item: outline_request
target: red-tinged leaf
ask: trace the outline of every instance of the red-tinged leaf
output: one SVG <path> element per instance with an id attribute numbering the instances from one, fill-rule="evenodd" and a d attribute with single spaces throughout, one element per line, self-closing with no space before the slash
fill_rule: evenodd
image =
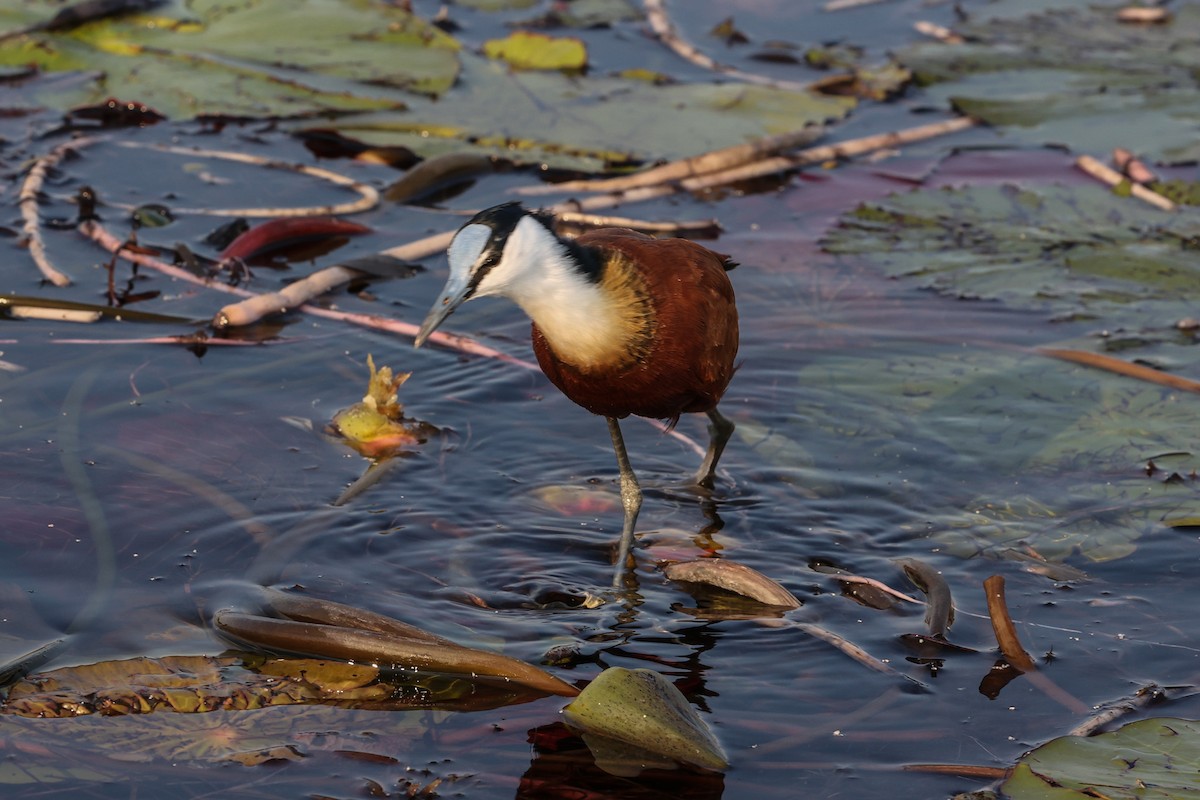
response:
<path id="1" fill-rule="evenodd" d="M 239 236 L 222 251 L 221 259 L 237 258 L 246 259 L 273 250 L 337 236 L 351 236 L 370 232 L 370 227 L 333 217 L 277 218 L 255 226 Z"/>

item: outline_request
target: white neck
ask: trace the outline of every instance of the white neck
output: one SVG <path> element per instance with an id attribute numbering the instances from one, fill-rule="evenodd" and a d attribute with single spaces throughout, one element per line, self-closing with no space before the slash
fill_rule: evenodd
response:
<path id="1" fill-rule="evenodd" d="M 622 356 L 627 345 L 618 332 L 624 329 L 616 306 L 601 288 L 582 274 L 564 246 L 552 233 L 530 216 L 520 221 L 509 237 L 502 260 L 482 282 L 476 295 L 504 295 L 517 303 L 540 329 L 557 356 L 568 363 L 582 367 L 609 362 Z"/>

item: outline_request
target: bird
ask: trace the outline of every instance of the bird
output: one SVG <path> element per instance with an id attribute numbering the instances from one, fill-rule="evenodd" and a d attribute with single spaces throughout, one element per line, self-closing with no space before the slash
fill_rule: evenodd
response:
<path id="1" fill-rule="evenodd" d="M 450 277 L 422 324 L 413 344 L 418 348 L 464 301 L 495 295 L 513 300 L 532 319 L 531 341 L 539 365 L 549 380 L 572 402 L 606 419 L 619 471 L 624 520 L 613 587 L 619 584 L 634 538 L 634 530 L 642 502 L 641 488 L 628 457 L 618 420 L 633 415 L 663 420 L 672 428 L 683 413 L 706 413 L 711 441 L 693 482 L 711 491 L 718 462 L 735 426 L 717 408 L 735 372 L 739 338 L 738 314 L 733 287 L 726 272 L 737 266 L 730 258 L 684 238 L 657 239 L 626 228 L 597 228 L 572 239 L 556 235 L 553 216 L 510 201 L 478 212 L 455 233 L 447 251 Z"/>

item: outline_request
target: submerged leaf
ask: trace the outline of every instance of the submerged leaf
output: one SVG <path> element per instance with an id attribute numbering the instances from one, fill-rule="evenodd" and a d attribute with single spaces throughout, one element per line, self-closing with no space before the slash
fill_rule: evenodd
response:
<path id="1" fill-rule="evenodd" d="M 602 752 L 596 753 L 598 766 L 619 775 L 636 775 L 644 769 L 664 765 L 664 759 L 714 770 L 725 770 L 729 760 L 708 727 L 675 686 L 660 674 L 646 669 L 630 670 L 612 666 L 595 678 L 563 712 L 567 724 L 583 732 L 590 748 L 595 740 L 600 746 Z"/>

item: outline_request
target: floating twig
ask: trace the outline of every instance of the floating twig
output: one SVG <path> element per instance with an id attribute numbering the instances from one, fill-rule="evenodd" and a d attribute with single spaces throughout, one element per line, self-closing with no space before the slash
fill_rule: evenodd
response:
<path id="1" fill-rule="evenodd" d="M 644 0 L 647 19 L 656 38 L 663 44 L 685 60 L 699 67 L 748 83 L 780 89 L 796 91 L 808 91 L 809 87 L 804 83 L 773 79 L 765 76 L 744 72 L 728 65 L 721 64 L 682 38 L 675 28 L 666 10 L 663 0 Z"/>
<path id="2" fill-rule="evenodd" d="M 297 173 L 327 181 L 354 191 L 361 196 L 357 201 L 331 205 L 284 208 L 257 207 L 216 209 L 198 208 L 173 208 L 173 213 L 237 217 L 285 217 L 331 215 L 345 215 L 363 212 L 373 208 L 379 204 L 379 193 L 374 187 L 330 170 L 312 166 L 281 161 L 261 156 L 239 152 L 145 143 L 134 141 L 119 141 L 114 143 L 122 147 L 151 149 L 156 151 L 202 158 L 210 158 L 237 162 Z"/>
<path id="3" fill-rule="evenodd" d="M 1148 184 L 1154 182 L 1157 178 L 1153 171 L 1130 151 L 1119 147 L 1113 149 L 1112 160 L 1117 170 L 1122 173 L 1135 183 L 1142 184 Z"/>
<path id="4" fill-rule="evenodd" d="M 1101 354 L 1071 349 L 1047 348 L 1036 348 L 1036 352 L 1051 357 L 1091 367 L 1184 391 L 1200 393 L 1200 382 Z"/>
<path id="5" fill-rule="evenodd" d="M 614 192 L 675 181 L 729 169 L 815 141 L 824 133 L 824 126 L 809 125 L 797 130 L 773 136 L 762 137 L 753 141 L 670 162 L 632 175 L 608 178 L 572 181 L 554 184 L 539 184 L 515 189 L 514 194 L 535 195 L 579 191 L 602 192 Z"/>
<path id="6" fill-rule="evenodd" d="M 965 43 L 964 37 L 949 28 L 933 22 L 924 20 L 919 20 L 913 24 L 914 29 L 919 33 L 946 44 L 956 45 Z"/>
<path id="7" fill-rule="evenodd" d="M 907 602 L 915 604 L 923 604 L 923 601 L 897 590 L 878 580 L 862 576 L 852 574 L 838 573 L 835 579 L 840 582 L 851 583 L 859 583 L 870 586 L 890 595 Z"/>
<path id="8" fill-rule="evenodd" d="M 125 243 L 108 232 L 97 220 L 87 220 L 79 226 L 80 231 L 111 253 L 117 254 L 122 258 L 195 285 L 244 297 L 253 297 L 254 293 L 244 289 L 205 279 L 148 254 L 130 250 L 125 247 Z M 304 304 L 295 308 L 300 312 L 413 338 L 418 330 L 418 326 L 381 316 L 346 312 Z M 428 341 L 467 353 L 496 359 L 531 369 L 539 369 L 536 365 L 481 344 L 464 336 L 435 332 Z M 387 250 L 388 254 L 405 251 L 408 246 Z"/>
<path id="9" fill-rule="evenodd" d="M 789 156 L 774 156 L 740 166 L 679 181 L 640 187 L 626 191 L 609 193 L 557 204 L 549 209 L 555 213 L 570 211 L 593 211 L 626 203 L 639 202 L 665 197 L 682 191 L 695 192 L 707 191 L 730 184 L 786 172 L 811 164 L 854 157 L 877 150 L 893 148 L 934 137 L 968 129 L 977 124 L 975 120 L 967 117 L 959 117 L 939 122 L 862 138 L 831 145 L 825 145 L 806 149 Z"/>
<path id="10" fill-rule="evenodd" d="M 11 304 L 6 307 L 10 316 L 15 319 L 34 320 L 45 320 L 61 322 L 87 324 L 94 323 L 100 320 L 102 316 L 98 311 L 82 309 L 56 308 Z"/>
<path id="11" fill-rule="evenodd" d="M 1176 211 L 1176 204 L 1167 198 L 1138 183 L 1131 181 L 1125 176 L 1090 156 L 1082 155 L 1076 159 L 1076 166 L 1089 175 L 1111 187 L 1116 187 L 1128 182 L 1130 195 L 1165 211 Z"/>
<path id="12" fill-rule="evenodd" d="M 1118 22 L 1129 24 L 1164 24 L 1171 21 L 1172 16 L 1169 10 L 1159 6 L 1128 6 L 1118 10 L 1116 16 Z"/>
<path id="13" fill-rule="evenodd" d="M 945 775 L 984 780 L 1002 780 L 1009 776 L 1011 770 L 1007 768 L 976 765 L 935 764 L 908 764 L 901 767 L 903 771 L 919 772 L 929 774 Z"/>
<path id="14" fill-rule="evenodd" d="M 338 264 L 321 270 L 276 292 L 257 295 L 247 292 L 246 300 L 223 307 L 215 315 L 212 323 L 216 329 L 251 324 L 270 314 L 281 313 L 299 308 L 310 300 L 341 284 L 366 274 Z M 381 255 L 404 261 L 417 261 L 444 250 L 453 238 L 453 232 L 444 232 L 383 251 Z M 442 339 L 439 332 L 434 332 L 429 341 L 455 347 L 468 340 L 448 334 L 449 339 Z M 413 333 L 408 335 L 415 335 L 417 327 L 412 325 Z"/>
<path id="15" fill-rule="evenodd" d="M 23 220 L 23 229 L 30 254 L 43 277 L 56 286 L 63 287 L 71 285 L 71 279 L 52 265 L 47 256 L 44 241 L 41 234 L 38 198 L 48 172 L 66 156 L 78 149 L 92 144 L 95 140 L 91 138 L 79 138 L 58 145 L 45 155 L 36 159 L 27 174 L 18 195 L 18 203 Z"/>
<path id="16" fill-rule="evenodd" d="M 1151 684 L 1141 688 L 1131 697 L 1122 699 L 1108 705 L 1098 712 L 1066 733 L 1068 735 L 1085 737 L 1092 735 L 1107 725 L 1122 717 L 1163 699 L 1164 693 L 1157 685 Z"/>
<path id="17" fill-rule="evenodd" d="M 253 295 L 244 300 L 222 307 L 212 320 L 212 326 L 219 330 L 232 327 L 249 325 L 271 314 L 282 313 L 298 307 L 340 285 L 362 276 L 366 273 L 340 266 L 333 266 L 318 271 L 277 291 Z"/>
<path id="18" fill-rule="evenodd" d="M 864 6 L 878 4 L 888 0 L 829 0 L 823 7 L 823 11 L 830 12 L 841 11 Z"/>
<path id="19" fill-rule="evenodd" d="M 561 211 L 556 216 L 560 222 L 581 227 L 623 227 L 647 233 L 663 233 L 672 234 L 717 232 L 721 230 L 719 222 L 715 219 L 683 221 L 653 221 L 613 215 L 600 215 L 568 211 Z"/>
<path id="20" fill-rule="evenodd" d="M 873 656 L 861 647 L 828 629 L 815 624 L 800 622 L 791 623 L 806 634 L 832 645 L 843 653 L 859 663 L 877 672 L 893 676 L 908 678 L 883 661 Z"/>

